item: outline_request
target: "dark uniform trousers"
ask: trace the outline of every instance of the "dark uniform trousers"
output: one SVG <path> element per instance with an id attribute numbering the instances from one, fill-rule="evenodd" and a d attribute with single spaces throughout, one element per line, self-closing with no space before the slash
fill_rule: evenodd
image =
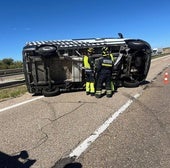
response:
<path id="1" fill-rule="evenodd" d="M 112 95 L 113 89 L 114 91 L 114 86 L 112 80 L 112 71 L 113 61 L 112 61 L 110 56 L 108 56 L 108 57 L 100 59 L 99 62 L 98 66 L 98 70 L 99 70 L 97 74 L 96 88 L 96 92 L 95 94 L 96 98 L 100 98 L 102 95 L 102 91 L 103 83 L 105 83 L 106 92 L 106 96 L 109 97 L 113 96 Z"/>

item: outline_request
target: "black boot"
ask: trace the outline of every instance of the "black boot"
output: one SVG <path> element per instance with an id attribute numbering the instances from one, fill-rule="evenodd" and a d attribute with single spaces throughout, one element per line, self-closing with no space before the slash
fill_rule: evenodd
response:
<path id="1" fill-rule="evenodd" d="M 90 92 L 86 92 L 86 95 L 90 95 Z"/>
<path id="2" fill-rule="evenodd" d="M 112 94 L 107 94 L 106 96 L 107 98 L 111 98 L 112 96 Z"/>

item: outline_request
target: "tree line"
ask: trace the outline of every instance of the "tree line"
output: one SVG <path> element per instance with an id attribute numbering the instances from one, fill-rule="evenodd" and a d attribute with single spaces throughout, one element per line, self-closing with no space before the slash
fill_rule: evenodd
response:
<path id="1" fill-rule="evenodd" d="M 23 66 L 23 62 L 21 61 L 15 61 L 11 58 L 5 58 L 1 60 L 0 61 L 0 70 L 7 69 L 11 69 L 22 68 Z"/>

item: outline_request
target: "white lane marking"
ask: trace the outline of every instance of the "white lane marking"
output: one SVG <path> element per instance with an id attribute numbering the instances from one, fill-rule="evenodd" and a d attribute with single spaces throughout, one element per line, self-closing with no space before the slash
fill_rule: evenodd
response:
<path id="1" fill-rule="evenodd" d="M 29 100 L 16 104 L 12 105 L 13 106 L 6 107 L 2 109 L 0 109 L 0 113 L 1 112 L 17 107 L 20 106 L 24 104 L 26 104 L 33 101 L 43 98 L 45 96 L 40 96 L 38 97 L 37 97 L 33 99 Z"/>
<path id="2" fill-rule="evenodd" d="M 86 139 L 78 146 L 69 154 L 69 157 L 73 157 L 78 158 L 92 143 L 98 138 L 100 134 L 104 132 L 115 119 L 121 114 L 132 104 L 133 100 L 129 100 L 117 111 L 107 120 L 90 136 Z M 136 99 L 141 95 L 139 94 L 137 94 L 132 98 Z"/>

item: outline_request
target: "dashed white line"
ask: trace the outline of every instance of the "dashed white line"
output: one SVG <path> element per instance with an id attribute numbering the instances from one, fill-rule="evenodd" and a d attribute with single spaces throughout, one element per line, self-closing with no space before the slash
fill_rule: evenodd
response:
<path id="1" fill-rule="evenodd" d="M 24 104 L 26 104 L 33 101 L 43 98 L 45 96 L 40 96 L 38 97 L 37 97 L 33 99 L 29 100 L 16 104 L 12 105 L 13 106 L 6 107 L 2 109 L 0 109 L 0 113 L 1 112 L 17 107 L 20 106 Z"/>
<path id="2" fill-rule="evenodd" d="M 78 146 L 69 154 L 69 158 L 70 157 L 78 158 L 92 143 L 98 138 L 100 134 L 104 132 L 115 119 L 121 114 L 132 104 L 133 100 L 128 100 L 118 111 L 114 112 L 114 114 L 99 127 L 93 134 L 86 139 Z M 134 97 L 134 99 L 137 99 L 140 95 L 141 94 L 136 94 Z"/>

